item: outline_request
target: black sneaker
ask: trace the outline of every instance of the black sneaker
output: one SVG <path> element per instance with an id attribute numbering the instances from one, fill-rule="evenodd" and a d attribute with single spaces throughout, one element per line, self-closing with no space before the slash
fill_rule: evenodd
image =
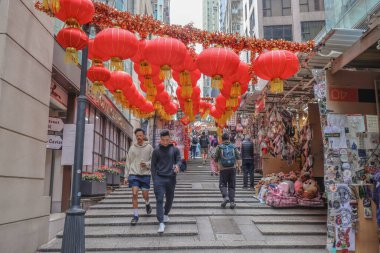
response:
<path id="1" fill-rule="evenodd" d="M 150 204 L 147 204 L 146 207 L 146 212 L 149 216 L 151 214 L 152 210 L 152 208 Z"/>
<path id="2" fill-rule="evenodd" d="M 131 221 L 131 225 L 134 226 L 138 223 L 139 217 L 140 216 L 134 216 Z"/>
<path id="3" fill-rule="evenodd" d="M 230 209 L 234 209 L 236 206 L 237 205 L 233 202 L 231 202 L 230 205 Z"/>
<path id="4" fill-rule="evenodd" d="M 221 207 L 224 208 L 226 207 L 227 203 L 229 203 L 229 200 L 225 199 L 227 200 L 225 200 L 221 203 Z"/>

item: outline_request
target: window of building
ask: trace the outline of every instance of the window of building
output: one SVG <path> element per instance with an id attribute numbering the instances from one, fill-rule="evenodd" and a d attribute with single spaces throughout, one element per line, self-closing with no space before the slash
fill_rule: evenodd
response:
<path id="1" fill-rule="evenodd" d="M 290 41 L 292 41 L 293 37 L 292 32 L 292 26 L 290 25 L 278 25 L 276 26 L 264 26 L 264 38 L 267 39 L 282 39 Z"/>
<path id="2" fill-rule="evenodd" d="M 305 22 L 301 22 L 301 33 L 302 41 L 306 41 L 309 40 L 314 39 L 316 35 L 320 32 L 325 25 L 325 21 L 307 21 Z"/>
<path id="3" fill-rule="evenodd" d="M 309 12 L 320 11 L 324 11 L 324 0 L 300 0 L 300 12 Z"/>
<path id="4" fill-rule="evenodd" d="M 250 32 L 249 32 L 251 37 L 253 37 L 255 25 L 255 19 L 254 10 L 253 10 L 250 17 Z"/>
<path id="5" fill-rule="evenodd" d="M 281 0 L 282 4 L 282 16 L 290 16 L 291 14 L 291 0 Z"/>
<path id="6" fill-rule="evenodd" d="M 263 15 L 264 17 L 268 17 L 272 16 L 271 1 L 272 0 L 263 0 Z"/>

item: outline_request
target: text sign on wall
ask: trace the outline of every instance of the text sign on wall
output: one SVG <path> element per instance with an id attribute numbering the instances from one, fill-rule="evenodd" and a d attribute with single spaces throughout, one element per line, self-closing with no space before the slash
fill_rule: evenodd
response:
<path id="1" fill-rule="evenodd" d="M 48 128 L 49 131 L 54 131 L 59 132 L 63 130 L 64 124 L 62 120 L 63 119 L 57 118 L 49 117 Z"/>
<path id="2" fill-rule="evenodd" d="M 60 149 L 62 148 L 62 144 L 63 140 L 62 140 L 61 136 L 52 135 L 48 135 L 47 148 L 50 149 Z"/>
<path id="3" fill-rule="evenodd" d="M 343 88 L 329 87 L 329 99 L 330 101 L 349 102 L 358 102 L 358 91 L 357 89 L 349 88 Z"/>

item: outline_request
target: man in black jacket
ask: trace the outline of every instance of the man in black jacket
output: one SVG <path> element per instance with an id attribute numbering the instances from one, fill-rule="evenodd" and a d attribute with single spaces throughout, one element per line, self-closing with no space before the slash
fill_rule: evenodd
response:
<path id="1" fill-rule="evenodd" d="M 246 189 L 248 188 L 248 175 L 250 179 L 250 187 L 253 188 L 254 186 L 254 166 L 253 162 L 254 150 L 254 145 L 252 141 L 249 137 L 250 136 L 246 136 L 243 141 L 241 145 L 242 169 L 243 167 L 243 188 Z"/>
<path id="2" fill-rule="evenodd" d="M 181 163 L 181 159 L 180 152 L 170 141 L 170 135 L 168 130 L 162 130 L 160 134 L 160 142 L 159 146 L 154 149 L 152 156 L 151 167 L 151 171 L 156 199 L 156 206 L 157 218 L 159 222 L 159 226 L 158 233 L 163 233 L 165 229 L 165 223 L 169 221 L 169 217 L 168 215 L 171 209 L 174 197 L 174 193 L 176 184 L 176 176 L 179 171 Z M 165 207 L 163 206 L 164 194 L 166 198 Z"/>

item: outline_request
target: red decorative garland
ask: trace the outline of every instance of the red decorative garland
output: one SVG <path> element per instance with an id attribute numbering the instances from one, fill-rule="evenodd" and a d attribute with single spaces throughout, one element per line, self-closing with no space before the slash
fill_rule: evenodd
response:
<path id="1" fill-rule="evenodd" d="M 95 13 L 92 24 L 102 29 L 113 27 L 119 27 L 139 34 L 141 38 L 145 38 L 150 34 L 158 36 L 169 36 L 180 40 L 193 52 L 196 43 L 201 44 L 205 49 L 213 45 L 217 45 L 230 48 L 238 53 L 244 50 L 252 52 L 252 56 L 256 53 L 260 53 L 266 50 L 279 49 L 287 50 L 293 52 L 297 52 L 310 53 L 314 45 L 314 41 L 309 41 L 305 43 L 301 43 L 282 40 L 268 40 L 245 37 L 238 34 L 227 34 L 219 32 L 210 32 L 194 28 L 192 23 L 184 26 L 176 25 L 169 25 L 155 19 L 151 16 L 143 15 L 132 15 L 131 13 L 119 11 L 103 3 L 98 2 L 94 2 L 95 9 Z M 37 1 L 35 8 L 52 16 L 55 16 L 50 10 L 44 9 L 41 3 Z"/>

